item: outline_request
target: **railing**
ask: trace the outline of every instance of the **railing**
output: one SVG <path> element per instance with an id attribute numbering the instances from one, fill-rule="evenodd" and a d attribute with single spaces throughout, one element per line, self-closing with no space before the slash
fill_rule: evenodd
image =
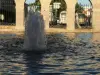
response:
<path id="1" fill-rule="evenodd" d="M 3 1 L 0 0 L 0 25 L 15 25 L 16 23 L 16 11 L 15 4 L 14 0 L 1 0 Z"/>

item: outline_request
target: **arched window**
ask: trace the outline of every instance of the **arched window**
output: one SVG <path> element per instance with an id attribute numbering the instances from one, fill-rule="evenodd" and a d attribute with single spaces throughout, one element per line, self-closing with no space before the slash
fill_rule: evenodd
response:
<path id="1" fill-rule="evenodd" d="M 66 14 L 67 7 L 66 2 L 63 0 L 52 0 L 50 4 L 50 13 L 49 17 L 50 17 L 49 21 L 49 25 L 52 29 L 52 27 L 55 28 L 66 28 L 66 16 L 67 12 Z"/>
<path id="2" fill-rule="evenodd" d="M 92 18 L 93 10 L 92 12 L 93 9 L 92 4 L 90 0 L 78 0 L 78 1 L 75 7 L 75 15 L 76 13 L 75 18 L 75 27 L 78 28 L 86 28 L 91 29 L 92 27 Z"/>
<path id="3" fill-rule="evenodd" d="M 14 0 L 0 0 L 0 25 L 15 25 L 16 21 L 16 8 L 15 7 L 16 5 Z"/>

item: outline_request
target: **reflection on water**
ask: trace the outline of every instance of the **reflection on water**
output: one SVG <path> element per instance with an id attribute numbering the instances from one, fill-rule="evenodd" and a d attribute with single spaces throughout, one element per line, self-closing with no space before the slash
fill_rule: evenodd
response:
<path id="1" fill-rule="evenodd" d="M 92 33 L 78 33 L 77 35 L 76 33 L 76 38 L 78 38 L 84 41 L 86 41 L 86 42 L 91 40 L 92 38 Z"/>
<path id="2" fill-rule="evenodd" d="M 87 48 L 79 48 L 79 54 L 75 52 L 62 51 L 50 52 L 45 52 L 41 54 L 42 53 L 26 52 L 20 52 L 12 51 L 0 50 L 0 75 L 100 75 L 100 44 L 98 44 L 93 48 L 87 47 L 87 45 L 82 46 Z M 66 33 L 67 35 L 65 36 L 71 36 L 71 40 L 73 38 L 77 39 L 77 38 L 82 40 L 82 43 L 87 42 L 92 43 L 90 42 L 96 43 L 93 41 L 99 42 L 100 40 L 99 36 L 100 34 L 100 33 L 75 33 Z M 58 37 L 63 37 L 64 34 L 63 33 L 59 36 L 60 35 L 55 35 Z M 88 44 L 91 45 L 93 44 Z M 79 47 L 81 47 L 80 45 Z"/>

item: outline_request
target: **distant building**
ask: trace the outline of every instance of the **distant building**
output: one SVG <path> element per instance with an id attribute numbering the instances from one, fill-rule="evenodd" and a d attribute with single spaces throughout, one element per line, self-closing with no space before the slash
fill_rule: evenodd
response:
<path id="1" fill-rule="evenodd" d="M 88 5 L 84 5 L 83 8 L 84 6 L 84 11 L 83 12 L 87 17 L 90 16 L 91 16 L 92 10 L 92 6 Z"/>
<path id="2" fill-rule="evenodd" d="M 66 22 L 66 11 L 62 11 L 60 14 L 60 22 L 61 24 L 65 24 Z"/>
<path id="3" fill-rule="evenodd" d="M 83 13 L 88 17 L 89 15 L 90 17 L 92 13 L 92 9 L 86 9 L 88 10 L 84 10 Z"/>

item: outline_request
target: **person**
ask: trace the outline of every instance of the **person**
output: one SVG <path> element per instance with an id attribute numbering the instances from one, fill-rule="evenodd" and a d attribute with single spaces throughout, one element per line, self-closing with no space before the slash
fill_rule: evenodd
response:
<path id="1" fill-rule="evenodd" d="M 88 19 L 88 23 L 90 27 L 91 25 L 91 17 L 89 15 Z"/>
<path id="2" fill-rule="evenodd" d="M 90 16 L 87 16 L 86 19 L 86 26 L 89 27 L 90 25 Z"/>

